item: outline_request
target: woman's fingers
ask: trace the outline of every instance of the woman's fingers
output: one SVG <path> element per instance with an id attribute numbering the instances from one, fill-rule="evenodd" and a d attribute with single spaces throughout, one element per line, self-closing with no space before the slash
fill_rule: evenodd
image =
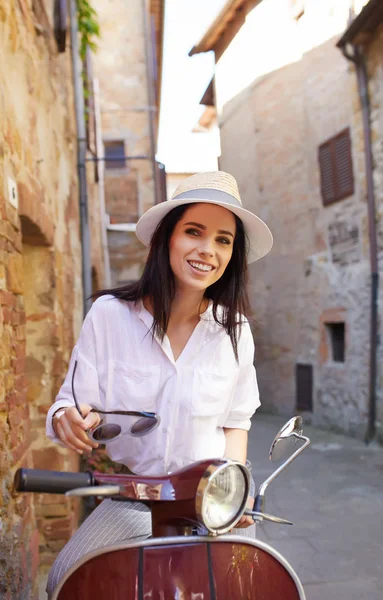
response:
<path id="1" fill-rule="evenodd" d="M 59 422 L 62 428 L 63 435 L 65 436 L 65 442 L 73 446 L 82 452 L 85 451 L 91 452 L 92 448 L 92 443 L 89 439 L 84 430 L 75 425 L 64 415 L 60 418 Z"/>
<path id="2" fill-rule="evenodd" d="M 89 438 L 86 433 L 89 429 L 96 426 L 100 420 L 99 414 L 90 412 L 92 407 L 88 404 L 80 404 L 80 408 L 83 416 L 82 418 L 76 408 L 70 408 L 65 414 L 71 425 L 71 427 L 77 438 L 92 448 L 97 448 L 98 444 Z"/>
<path id="3" fill-rule="evenodd" d="M 100 422 L 101 420 L 99 413 L 95 412 L 89 412 L 89 413 L 84 420 L 84 422 L 86 425 L 86 430 L 95 428 Z"/>
<path id="4" fill-rule="evenodd" d="M 81 453 L 85 451 L 90 452 L 93 448 L 97 448 L 98 444 L 89 438 L 86 432 L 88 427 L 84 419 L 79 414 L 76 408 L 72 407 L 65 410 L 65 412 L 58 421 L 56 426 L 60 439 L 69 447 Z M 92 419 L 96 424 L 99 417 L 95 414 L 95 419 L 92 415 Z M 89 412 L 90 408 L 85 412 Z M 60 429 L 58 426 L 60 423 Z"/>
<path id="5" fill-rule="evenodd" d="M 56 425 L 56 431 L 58 436 L 65 446 L 81 454 L 83 453 L 83 451 L 75 445 L 68 440 L 65 428 L 64 429 L 63 423 L 58 422 Z"/>
<path id="6" fill-rule="evenodd" d="M 252 517 L 248 515 L 243 515 L 240 520 L 235 526 L 235 528 L 246 528 L 254 524 L 254 521 Z"/>
<path id="7" fill-rule="evenodd" d="M 90 439 L 86 432 L 99 424 L 100 420 L 100 415 L 96 412 L 91 412 L 92 407 L 88 404 L 80 404 L 80 408 L 82 415 L 80 415 L 76 407 L 68 407 L 63 415 L 58 420 L 56 426 L 57 433 L 61 440 L 65 445 L 81 454 L 85 451 L 90 453 L 93 448 L 98 448 L 98 443 Z"/>
<path id="8" fill-rule="evenodd" d="M 86 430 L 87 428 L 85 422 L 85 417 L 88 413 L 85 408 L 85 407 L 89 405 L 79 405 L 83 416 L 80 415 L 76 407 L 71 407 L 66 409 L 65 414 L 62 418 L 66 417 L 73 425 L 77 425 L 81 429 Z"/>

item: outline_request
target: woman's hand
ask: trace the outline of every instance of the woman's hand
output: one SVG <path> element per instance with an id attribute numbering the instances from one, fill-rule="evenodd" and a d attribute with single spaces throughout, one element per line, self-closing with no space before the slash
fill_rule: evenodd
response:
<path id="1" fill-rule="evenodd" d="M 235 528 L 246 528 L 254 524 L 254 522 L 253 518 L 249 515 L 243 515 L 239 521 L 235 526 Z M 247 504 L 247 508 L 251 510 L 253 510 L 254 500 L 255 499 L 249 496 Z"/>
<path id="2" fill-rule="evenodd" d="M 84 418 L 81 417 L 76 407 L 70 407 L 63 409 L 66 412 L 57 418 L 54 414 L 52 425 L 57 436 L 65 446 L 81 454 L 84 452 L 91 452 L 92 448 L 97 448 L 98 444 L 92 440 L 87 436 L 86 431 L 97 426 L 101 419 L 99 414 L 95 412 L 90 412 L 92 408 L 89 404 L 80 404 L 80 408 Z"/>

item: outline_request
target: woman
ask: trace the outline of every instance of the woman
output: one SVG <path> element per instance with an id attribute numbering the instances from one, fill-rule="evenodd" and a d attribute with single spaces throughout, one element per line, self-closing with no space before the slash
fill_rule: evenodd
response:
<path id="1" fill-rule="evenodd" d="M 47 417 L 47 436 L 81 454 L 98 446 L 85 432 L 98 424 L 100 417 L 90 408 L 154 411 L 161 417 L 160 426 L 145 436 L 136 438 L 125 435 L 107 445 L 110 458 L 138 474 L 156 475 L 177 470 L 197 460 L 225 456 L 245 463 L 250 419 L 260 403 L 253 361 L 254 346 L 250 328 L 245 316 L 248 311 L 246 287 L 247 263 L 262 257 L 272 248 L 272 237 L 268 228 L 260 219 L 242 207 L 236 182 L 232 176 L 220 171 L 190 176 L 178 187 L 172 199 L 150 209 L 139 220 L 136 231 L 138 238 L 151 249 L 142 276 L 137 283 L 99 294 L 84 322 L 79 340 L 73 352 L 67 377 Z M 65 571 L 85 553 L 107 544 L 150 534 L 150 512 L 140 504 L 126 504 L 108 499 L 103 501 L 79 529 L 57 558 L 49 576 L 48 593 L 52 592 Z M 73 405 L 72 375 L 76 363 L 75 391 L 84 419 Z M 250 517 L 244 516 L 236 527 L 245 528 L 253 523 Z"/>

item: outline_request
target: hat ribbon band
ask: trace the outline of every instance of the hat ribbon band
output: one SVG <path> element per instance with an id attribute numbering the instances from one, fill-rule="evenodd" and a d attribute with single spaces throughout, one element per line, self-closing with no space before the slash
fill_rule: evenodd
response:
<path id="1" fill-rule="evenodd" d="M 214 201 L 219 202 L 223 202 L 230 205 L 242 208 L 242 205 L 235 197 L 228 193 L 220 190 L 204 188 L 199 189 L 191 190 L 184 192 L 172 198 L 172 200 L 191 199 L 197 199 Z"/>

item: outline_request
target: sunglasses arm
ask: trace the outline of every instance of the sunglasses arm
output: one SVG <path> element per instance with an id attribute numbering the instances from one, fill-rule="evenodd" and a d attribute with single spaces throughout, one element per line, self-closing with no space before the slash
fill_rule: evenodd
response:
<path id="1" fill-rule="evenodd" d="M 94 408 L 93 408 L 89 411 L 95 413 L 107 415 L 114 415 L 129 416 L 147 418 L 154 418 L 158 419 L 156 413 L 149 412 L 143 411 L 125 411 L 123 410 L 105 411 Z"/>

